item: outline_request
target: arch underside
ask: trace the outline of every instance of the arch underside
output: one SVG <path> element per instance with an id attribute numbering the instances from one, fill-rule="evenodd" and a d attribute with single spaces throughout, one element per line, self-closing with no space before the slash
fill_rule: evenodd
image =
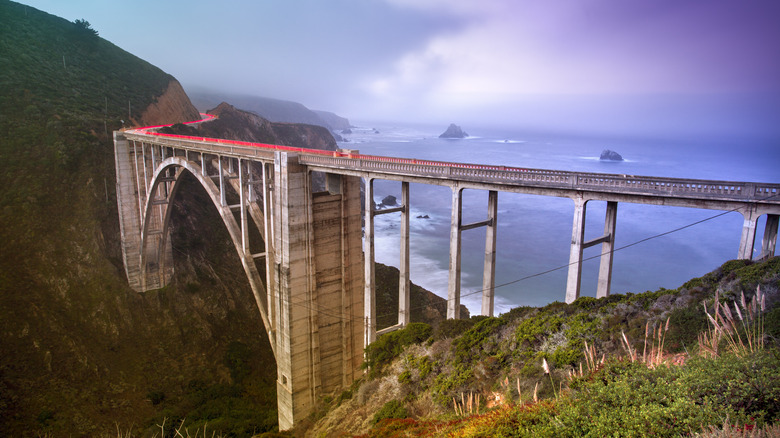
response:
<path id="1" fill-rule="evenodd" d="M 275 332 L 269 319 L 266 288 L 254 260 L 242 236 L 242 224 L 237 221 L 230 206 L 224 202 L 224 186 L 220 192 L 220 187 L 203 170 L 201 165 L 178 156 L 172 156 L 160 162 L 154 171 L 149 187 L 150 196 L 145 201 L 142 221 L 140 263 L 142 284 L 146 284 L 146 276 L 155 272 L 163 274 L 166 270 L 164 262 L 171 263 L 171 259 L 166 260 L 166 240 L 169 233 L 171 206 L 180 186 L 179 181 L 185 171 L 190 173 L 205 190 L 223 221 L 238 255 L 254 296 L 273 350 L 276 357 L 276 344 L 273 337 Z M 263 227 L 258 225 L 264 222 L 263 212 L 255 202 L 252 208 L 241 209 L 243 214 L 250 213 L 262 238 L 267 239 Z M 158 229 L 154 229 L 155 220 L 154 215 L 160 215 Z M 244 219 L 244 227 L 248 227 L 248 221 Z M 242 198 L 245 206 L 251 204 Z M 154 194 L 161 194 L 161 198 L 155 198 Z M 222 165 L 220 160 L 217 166 Z"/>

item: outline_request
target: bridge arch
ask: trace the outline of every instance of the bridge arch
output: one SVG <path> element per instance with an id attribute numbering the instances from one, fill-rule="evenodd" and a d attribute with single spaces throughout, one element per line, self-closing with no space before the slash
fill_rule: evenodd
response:
<path id="1" fill-rule="evenodd" d="M 152 216 L 155 212 L 154 205 L 163 200 L 157 199 L 151 194 L 158 193 L 161 184 L 168 182 L 172 183 L 167 189 L 162 220 L 160 241 L 156 248 L 151 248 L 155 255 L 154 260 L 164 263 L 164 252 L 170 224 L 171 207 L 180 186 L 180 179 L 186 172 L 193 176 L 204 189 L 216 208 L 230 236 L 250 285 L 263 321 L 275 358 L 276 356 L 276 346 L 272 338 L 273 328 L 269 320 L 267 306 L 265 301 L 266 291 L 252 256 L 245 251 L 242 241 L 241 225 L 237 222 L 229 206 L 222 202 L 222 194 L 219 188 L 210 177 L 206 176 L 201 165 L 178 156 L 172 156 L 159 163 L 153 174 L 149 184 L 148 196 L 143 209 L 144 215 L 142 219 L 140 262 L 142 284 L 144 284 L 149 268 L 147 248 L 150 243 Z M 172 169 L 174 176 L 172 182 L 167 180 Z"/>

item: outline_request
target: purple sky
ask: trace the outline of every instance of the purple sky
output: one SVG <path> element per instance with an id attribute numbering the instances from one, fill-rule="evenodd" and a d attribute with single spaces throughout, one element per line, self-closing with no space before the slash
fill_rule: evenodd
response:
<path id="1" fill-rule="evenodd" d="M 26 4 L 70 20 L 85 18 L 106 39 L 176 76 L 189 91 L 201 88 L 299 101 L 311 108 L 331 110 L 354 119 L 442 121 L 532 120 L 561 119 L 586 102 L 602 102 L 601 107 L 582 110 L 582 120 L 623 114 L 627 102 L 643 102 L 671 95 L 693 99 L 704 94 L 780 93 L 780 0 L 345 0 L 183 1 L 21 0 Z M 777 114 L 752 107 L 748 109 L 773 122 Z M 647 111 L 653 106 L 644 102 L 637 111 Z"/>

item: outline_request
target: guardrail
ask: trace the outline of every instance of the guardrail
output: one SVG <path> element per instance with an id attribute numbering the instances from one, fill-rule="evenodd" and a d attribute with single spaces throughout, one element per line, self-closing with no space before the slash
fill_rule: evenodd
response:
<path id="1" fill-rule="evenodd" d="M 576 172 L 425 160 L 360 154 L 240 141 L 149 132 L 147 128 L 124 131 L 124 135 L 129 139 L 171 147 L 224 155 L 271 160 L 275 151 L 299 152 L 301 164 L 327 168 L 405 176 L 522 186 L 577 190 L 587 190 L 604 192 L 701 199 L 718 199 L 747 202 L 760 202 L 780 205 L 780 184 L 722 181 Z"/>

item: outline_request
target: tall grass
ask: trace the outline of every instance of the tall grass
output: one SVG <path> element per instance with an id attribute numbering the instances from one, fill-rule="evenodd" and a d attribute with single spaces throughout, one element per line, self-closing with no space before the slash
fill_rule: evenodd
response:
<path id="1" fill-rule="evenodd" d="M 728 351 L 741 357 L 755 352 L 764 348 L 764 328 L 765 296 L 758 285 L 755 296 L 748 303 L 743 292 L 741 293 L 739 302 L 732 302 L 734 313 L 728 304 L 721 304 L 719 298 L 719 290 L 716 294 L 713 313 L 709 313 L 705 303 L 704 310 L 710 323 L 708 331 L 699 335 L 699 346 L 701 351 L 710 356 L 714 357 L 719 355 L 719 346 L 723 340 Z"/>

